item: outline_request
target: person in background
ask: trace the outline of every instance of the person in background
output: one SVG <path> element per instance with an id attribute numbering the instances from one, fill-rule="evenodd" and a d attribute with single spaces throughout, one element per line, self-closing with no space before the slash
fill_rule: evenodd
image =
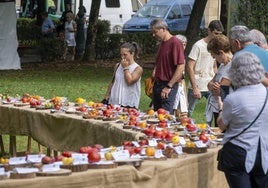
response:
<path id="1" fill-rule="evenodd" d="M 73 19 L 73 13 L 70 13 L 70 12 L 66 14 L 67 21 L 65 23 L 65 27 L 64 31 L 65 35 L 64 34 L 65 46 L 66 44 L 64 55 L 64 59 L 69 60 L 69 58 L 67 56 L 69 51 L 71 53 L 71 57 L 70 60 L 74 60 L 75 54 L 76 41 L 75 37 L 77 29 L 77 27 L 76 23 Z"/>
<path id="2" fill-rule="evenodd" d="M 186 65 L 186 71 L 189 77 L 188 92 L 188 101 L 189 105 L 188 110 L 188 116 L 191 117 L 197 103 L 203 97 L 208 98 L 209 92 L 207 86 L 208 82 L 213 78 L 215 73 L 217 69 L 217 64 L 207 49 L 207 45 L 213 36 L 220 34 L 224 31 L 224 29 L 220 20 L 214 20 L 209 23 L 208 30 L 208 35 L 204 38 L 201 39 L 194 44 L 188 56 L 188 61 Z"/>
<path id="3" fill-rule="evenodd" d="M 244 51 L 234 56 L 231 67 L 229 71 L 229 75 L 236 90 L 228 95 L 223 102 L 223 107 L 218 119 L 219 128 L 223 131 L 225 131 L 223 141 L 223 147 L 221 155 L 223 171 L 230 187 L 239 188 L 264 188 L 268 187 L 268 128 L 267 124 L 268 120 L 268 106 L 266 100 L 267 88 L 261 84 L 262 80 L 265 76 L 262 64 L 257 56 L 252 53 Z M 250 127 L 249 125 L 257 118 L 257 119 Z M 264 107 L 263 111 L 261 112 L 262 107 Z"/>
<path id="4" fill-rule="evenodd" d="M 59 35 L 64 32 L 65 26 L 65 22 L 67 21 L 66 14 L 69 13 L 73 13 L 71 9 L 71 4 L 67 3 L 65 5 L 65 10 L 62 14 L 62 16 L 61 16 L 59 25 L 57 27 L 57 31 L 58 35 Z"/>
<path id="5" fill-rule="evenodd" d="M 43 21 L 41 28 L 42 35 L 45 37 L 52 37 L 50 38 L 54 37 L 54 32 L 55 28 L 54 24 L 50 18 L 48 17 L 48 13 L 46 12 L 44 12 L 41 14 Z"/>
<path id="6" fill-rule="evenodd" d="M 268 46 L 266 38 L 264 34 L 260 31 L 256 29 L 252 29 L 251 31 L 250 29 L 250 33 L 252 38 L 253 43 L 257 44 L 260 47 L 266 50 L 268 50 Z"/>
<path id="7" fill-rule="evenodd" d="M 116 64 L 114 70 L 114 76 L 111 83 L 109 85 L 104 99 L 102 102 L 106 104 L 121 105 L 119 106 L 125 107 L 134 108 L 138 109 L 140 100 L 141 90 L 141 77 L 143 72 L 143 68 L 137 63 L 135 59 L 138 58 L 139 49 L 138 44 L 134 42 L 130 43 L 131 42 L 126 42 L 121 45 L 120 48 L 121 62 Z"/>
<path id="8" fill-rule="evenodd" d="M 236 25 L 232 27 L 230 31 L 229 38 L 234 56 L 242 52 L 246 51 L 254 53 L 260 60 L 266 72 L 266 75 L 268 72 L 268 51 L 260 47 L 256 44 L 255 45 L 252 39 L 252 36 L 249 29 L 246 26 L 242 25 Z"/>
<path id="9" fill-rule="evenodd" d="M 188 108 L 187 93 L 186 89 L 187 89 L 184 77 L 183 75 L 182 81 L 181 79 L 178 83 L 178 91 L 176 95 L 176 97 L 174 103 L 173 110 L 174 108 L 174 115 L 178 117 L 188 116 Z M 175 36 L 183 43 L 184 50 L 185 49 L 187 44 L 187 40 L 186 36 L 178 34 L 178 35 Z"/>
<path id="10" fill-rule="evenodd" d="M 150 24 L 152 31 L 154 37 L 160 42 L 158 48 L 155 67 L 152 76 L 154 79 L 153 94 L 153 98 L 152 98 L 154 110 L 156 111 L 160 108 L 163 108 L 171 114 L 173 114 L 173 107 L 175 99 L 178 89 L 178 81 L 183 78 L 184 66 L 184 48 L 182 42 L 175 36 L 174 36 L 169 32 L 167 24 L 164 20 L 160 19 L 153 19 Z"/>
<path id="11" fill-rule="evenodd" d="M 231 62 L 233 55 L 231 51 L 231 47 L 229 39 L 225 35 L 221 34 L 222 35 L 217 35 L 212 38 L 209 42 L 207 46 L 207 49 L 215 59 L 220 65 L 216 73 L 213 78 L 208 84 L 207 86 L 210 92 L 206 105 L 206 121 L 211 127 L 213 118 L 215 123 L 215 127 L 218 127 L 217 123 L 217 119 L 220 109 L 222 109 L 222 102 L 223 98 L 221 97 L 224 91 L 225 90 L 220 90 L 224 87 L 228 88 L 225 94 L 228 94 L 232 89 L 230 88 L 231 82 L 229 77 L 229 73 L 228 73 L 231 66 Z"/>
<path id="12" fill-rule="evenodd" d="M 54 0 L 50 0 L 46 1 L 48 2 L 48 13 L 51 14 L 55 14 L 56 12 L 56 8 Z"/>

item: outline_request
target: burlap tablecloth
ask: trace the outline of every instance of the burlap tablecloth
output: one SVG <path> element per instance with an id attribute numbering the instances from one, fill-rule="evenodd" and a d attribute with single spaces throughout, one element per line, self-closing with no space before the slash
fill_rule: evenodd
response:
<path id="1" fill-rule="evenodd" d="M 7 187 L 12 188 L 12 187 L 43 188 L 53 187 L 68 188 L 82 188 L 86 187 L 103 188 L 179 188 L 226 188 L 228 187 L 223 173 L 216 169 L 216 159 L 218 148 L 213 149 L 209 149 L 207 153 L 201 154 L 188 154 L 186 158 L 178 159 L 169 159 L 165 161 L 151 161 L 145 160 L 140 168 L 137 169 L 130 165 L 125 165 L 112 169 L 93 169 L 83 172 L 73 172 L 70 176 L 46 177 L 38 177 L 31 179 L 9 179 L 0 181 L 0 187 L 3 188 Z"/>
<path id="2" fill-rule="evenodd" d="M 28 106 L 22 107 L 16 107 L 11 104 L 6 105 L 0 105 L 0 134 L 7 134 L 15 136 L 18 135 L 25 135 L 30 136 L 35 140 L 42 145 L 54 150 L 59 151 L 67 150 L 78 151 L 81 146 L 84 146 L 96 144 L 101 144 L 106 147 L 113 145 L 121 145 L 123 140 L 137 140 L 145 135 L 142 133 L 130 130 L 124 130 L 122 124 L 118 124 L 113 121 L 105 121 L 99 120 L 83 119 L 82 115 L 61 113 L 50 113 L 50 110 L 37 110 Z"/>

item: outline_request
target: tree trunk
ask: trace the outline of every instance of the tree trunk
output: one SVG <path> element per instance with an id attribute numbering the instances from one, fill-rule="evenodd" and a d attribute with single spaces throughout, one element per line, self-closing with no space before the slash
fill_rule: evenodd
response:
<path id="1" fill-rule="evenodd" d="M 228 25 L 228 0 L 221 0 L 221 6 L 220 19 L 222 23 L 225 30 L 225 33 L 229 32 L 227 31 Z"/>
<path id="2" fill-rule="evenodd" d="M 199 36 L 200 26 L 205 8 L 208 0 L 196 0 L 193 6 L 193 10 L 192 10 L 188 26 L 187 25 L 186 36 L 188 40 L 187 45 L 185 51 L 186 54 L 189 54 L 190 50 L 191 49 L 193 44 L 199 39 L 198 34 Z"/>
<path id="3" fill-rule="evenodd" d="M 45 9 L 45 4 L 46 0 L 41 0 L 37 1 L 38 6 L 37 11 L 37 23 L 40 27 L 41 26 L 43 21 L 41 15 L 43 11 L 44 13 Z"/>
<path id="4" fill-rule="evenodd" d="M 87 36 L 85 52 L 83 60 L 86 61 L 90 61 L 91 57 L 95 57 L 95 41 L 97 33 L 97 25 L 99 12 L 100 8 L 101 0 L 95 0 L 93 1 L 92 1 L 90 13 L 89 18 L 89 23 L 87 32 Z"/>

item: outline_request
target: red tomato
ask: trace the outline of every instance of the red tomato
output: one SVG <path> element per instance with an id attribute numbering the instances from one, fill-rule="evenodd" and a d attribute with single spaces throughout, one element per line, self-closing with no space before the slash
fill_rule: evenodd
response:
<path id="1" fill-rule="evenodd" d="M 29 100 L 25 97 L 24 97 L 21 99 L 22 103 L 27 103 L 28 101 Z"/>
<path id="2" fill-rule="evenodd" d="M 62 161 L 63 157 L 62 155 L 59 155 L 55 157 L 55 161 Z"/>
<path id="3" fill-rule="evenodd" d="M 138 142 L 140 146 L 148 145 L 148 140 L 146 139 L 142 139 L 144 140 L 141 140 Z"/>
<path id="4" fill-rule="evenodd" d="M 60 108 L 60 105 L 56 105 L 55 108 L 57 110 L 61 109 Z"/>
<path id="5" fill-rule="evenodd" d="M 154 133 L 154 137 L 157 138 L 162 138 L 163 134 L 163 132 L 161 131 L 155 131 Z"/>
<path id="6" fill-rule="evenodd" d="M 196 130 L 196 126 L 192 124 L 187 124 L 186 127 L 187 130 L 191 132 L 191 131 L 195 131 Z"/>
<path id="7" fill-rule="evenodd" d="M 166 120 L 160 120 L 158 124 L 158 126 L 162 128 L 167 127 L 167 123 Z"/>
<path id="8" fill-rule="evenodd" d="M 167 112 L 165 109 L 161 108 L 160 107 L 157 111 L 158 114 L 164 114 L 164 116 Z"/>
<path id="9" fill-rule="evenodd" d="M 67 157 L 72 157 L 72 152 L 68 151 L 63 151 L 62 154 L 62 156 Z"/>
<path id="10" fill-rule="evenodd" d="M 100 156 L 99 152 L 93 151 L 89 153 L 88 156 L 88 162 L 90 163 L 99 162 L 101 160 L 101 156 Z"/>
<path id="11" fill-rule="evenodd" d="M 165 144 L 162 142 L 158 142 L 157 144 L 157 148 L 163 150 L 165 148 Z"/>
<path id="12" fill-rule="evenodd" d="M 135 147 L 134 149 L 134 153 L 139 154 L 140 154 L 140 153 L 142 149 L 141 147 Z"/>
<path id="13" fill-rule="evenodd" d="M 203 133 L 201 133 L 199 137 L 200 140 L 204 143 L 206 143 L 208 141 L 208 137 Z"/>
<path id="14" fill-rule="evenodd" d="M 84 146 L 80 148 L 79 151 L 81 153 L 88 153 L 92 148 L 89 146 Z"/>
<path id="15" fill-rule="evenodd" d="M 99 144 L 95 144 L 93 147 L 93 148 L 97 148 L 98 152 L 99 151 L 104 148 L 103 145 Z"/>
<path id="16" fill-rule="evenodd" d="M 54 162 L 52 161 L 54 161 L 52 157 L 46 156 L 44 156 L 41 160 L 42 163 L 45 164 L 50 164 Z"/>

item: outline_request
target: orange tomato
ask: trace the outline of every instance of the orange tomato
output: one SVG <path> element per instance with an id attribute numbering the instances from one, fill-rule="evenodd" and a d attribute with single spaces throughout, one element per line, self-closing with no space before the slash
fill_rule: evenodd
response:
<path id="1" fill-rule="evenodd" d="M 146 156 L 154 156 L 155 154 L 155 148 L 153 147 L 147 147 L 145 150 Z"/>
<path id="2" fill-rule="evenodd" d="M 147 114 L 152 116 L 153 114 L 154 116 L 155 111 L 152 109 L 151 109 L 147 111 Z"/>

